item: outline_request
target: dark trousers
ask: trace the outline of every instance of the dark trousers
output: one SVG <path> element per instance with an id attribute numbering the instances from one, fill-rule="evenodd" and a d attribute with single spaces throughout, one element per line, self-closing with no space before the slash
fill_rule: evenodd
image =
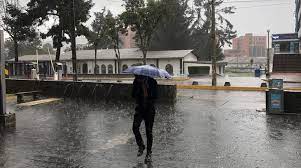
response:
<path id="1" fill-rule="evenodd" d="M 136 142 L 139 147 L 144 147 L 144 143 L 139 130 L 141 123 L 144 119 L 146 132 L 147 140 L 147 153 L 151 153 L 152 148 L 153 138 L 152 132 L 155 114 L 155 110 L 154 105 L 148 105 L 144 107 L 140 105 L 138 105 L 135 110 L 136 111 L 134 116 L 133 127 L 133 132 L 135 136 Z"/>

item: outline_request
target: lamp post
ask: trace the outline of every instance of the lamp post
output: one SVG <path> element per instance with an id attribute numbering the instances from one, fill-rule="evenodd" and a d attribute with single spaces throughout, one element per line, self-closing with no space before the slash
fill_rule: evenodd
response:
<path id="1" fill-rule="evenodd" d="M 268 35 L 268 39 L 266 40 L 268 40 L 267 55 L 267 68 L 266 77 L 269 78 L 270 76 L 270 30 L 268 29 L 267 31 Z"/>

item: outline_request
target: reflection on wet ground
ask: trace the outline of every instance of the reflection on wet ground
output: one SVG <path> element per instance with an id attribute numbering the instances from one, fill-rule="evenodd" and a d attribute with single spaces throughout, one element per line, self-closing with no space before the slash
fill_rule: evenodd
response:
<path id="1" fill-rule="evenodd" d="M 0 167 L 13 168 L 72 167 L 82 168 L 103 167 L 117 168 L 124 167 L 136 168 L 151 167 L 185 167 L 189 168 L 204 167 L 244 168 L 267 167 L 301 168 L 301 118 L 294 116 L 269 116 L 256 111 L 265 108 L 265 93 L 253 92 L 196 91 L 186 90 L 181 90 L 176 105 L 164 104 L 158 104 L 154 132 L 153 163 L 149 165 L 143 165 L 143 157 L 136 158 L 136 145 L 131 129 L 134 104 L 117 102 L 92 104 L 83 102 L 78 104 L 72 101 L 67 101 L 63 104 L 49 105 L 20 110 L 16 110 L 17 116 L 17 128 L 13 131 L 2 133 L 0 145 Z M 14 105 L 10 104 L 8 109 L 15 110 Z"/>

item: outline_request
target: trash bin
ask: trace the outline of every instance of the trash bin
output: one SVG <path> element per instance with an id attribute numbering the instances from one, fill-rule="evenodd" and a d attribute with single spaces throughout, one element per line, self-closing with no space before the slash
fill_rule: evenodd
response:
<path id="1" fill-rule="evenodd" d="M 284 113 L 284 97 L 283 84 L 283 80 L 281 79 L 272 79 L 269 83 L 269 89 L 266 93 L 266 110 L 268 114 L 275 114 Z"/>
<path id="2" fill-rule="evenodd" d="M 261 75 L 261 70 L 259 69 L 255 69 L 255 77 L 260 77 Z"/>

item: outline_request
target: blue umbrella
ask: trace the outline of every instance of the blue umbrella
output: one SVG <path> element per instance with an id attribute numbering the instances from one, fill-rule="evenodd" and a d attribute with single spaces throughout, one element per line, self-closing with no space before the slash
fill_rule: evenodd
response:
<path id="1" fill-rule="evenodd" d="M 147 76 L 153 78 L 158 78 L 156 77 L 165 78 L 171 79 L 171 75 L 166 71 L 162 69 L 157 68 L 149 65 L 144 65 L 142 66 L 134 66 L 130 67 L 122 72 L 124 73 L 128 73 L 136 75 L 140 75 Z"/>

